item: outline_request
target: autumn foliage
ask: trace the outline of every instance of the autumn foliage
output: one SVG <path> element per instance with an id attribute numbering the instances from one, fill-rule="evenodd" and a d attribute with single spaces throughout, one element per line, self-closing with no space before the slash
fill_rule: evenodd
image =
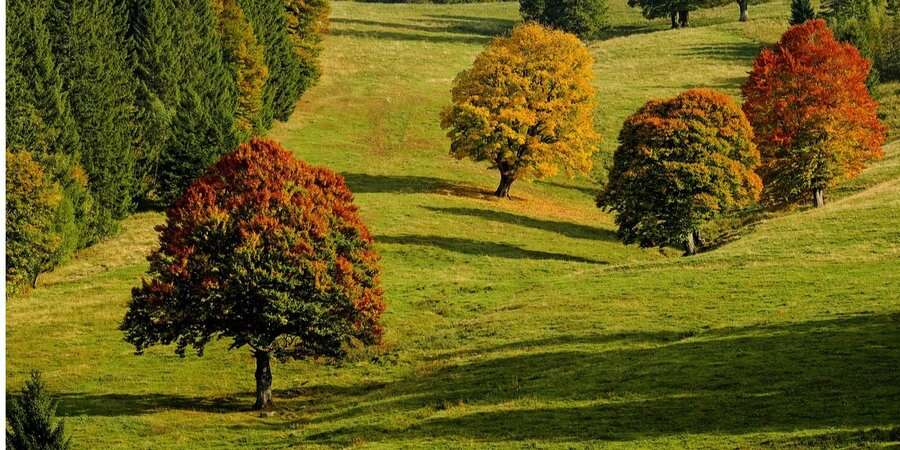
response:
<path id="1" fill-rule="evenodd" d="M 881 146 L 885 139 L 885 129 L 876 116 L 877 103 L 871 98 L 865 84 L 871 66 L 852 45 L 837 42 L 823 20 L 814 20 L 790 28 L 773 48 L 763 50 L 756 60 L 752 71 L 742 89 L 745 100 L 743 109 L 753 125 L 762 158 L 760 172 L 766 184 L 766 199 L 773 204 L 793 202 L 804 196 L 812 195 L 815 204 L 821 205 L 824 200 L 823 191 L 837 182 L 854 177 L 864 168 L 867 162 L 882 156 Z"/>
<path id="2" fill-rule="evenodd" d="M 212 338 L 231 338 L 231 348 L 249 346 L 257 360 L 257 408 L 271 407 L 271 374 L 268 358 L 341 357 L 350 343 L 377 344 L 383 332 L 379 320 L 384 308 L 380 278 L 379 257 L 374 250 L 372 237 L 360 219 L 351 194 L 342 177 L 325 168 L 313 167 L 295 159 L 277 143 L 254 138 L 217 162 L 168 210 L 166 224 L 159 226 L 160 248 L 151 254 L 148 277 L 134 292 L 121 328 L 127 341 L 134 345 L 138 353 L 155 344 L 176 344 L 175 352 L 182 356 L 188 346 L 200 353 Z"/>
<path id="3" fill-rule="evenodd" d="M 594 89 L 591 83 L 593 59 L 587 49 L 574 35 L 545 28 L 539 24 L 529 23 L 516 27 L 509 36 L 497 38 L 477 57 L 472 68 L 458 74 L 452 89 L 453 104 L 442 112 L 442 127 L 446 129 L 451 140 L 451 154 L 457 158 L 470 158 L 476 161 L 487 161 L 501 173 L 501 182 L 496 192 L 497 196 L 506 197 L 513 181 L 523 177 L 543 177 L 555 174 L 561 165 L 568 173 L 585 173 L 589 171 L 599 138 L 593 127 Z"/>
<path id="4" fill-rule="evenodd" d="M 759 154 L 753 141 L 753 130 L 737 104 L 725 94 L 707 88 L 687 91 L 672 99 L 651 101 L 626 120 L 620 133 L 608 184 L 598 199 L 598 205 L 617 212 L 616 221 L 624 243 L 638 243 L 643 247 L 684 244 L 688 253 L 694 253 L 694 244 L 699 227 L 706 221 L 730 210 L 747 206 L 756 200 L 762 188 L 760 178 L 753 172 L 759 161 Z"/>

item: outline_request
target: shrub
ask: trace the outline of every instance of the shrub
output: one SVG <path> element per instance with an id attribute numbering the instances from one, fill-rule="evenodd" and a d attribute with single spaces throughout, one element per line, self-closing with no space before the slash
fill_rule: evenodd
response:
<path id="1" fill-rule="evenodd" d="M 384 308 L 380 283 L 380 269 L 371 236 L 360 219 L 343 179 L 329 170 L 312 167 L 295 159 L 277 143 L 255 139 L 222 158 L 191 186 L 167 213 L 166 223 L 160 227 L 160 248 L 150 256 L 149 278 L 135 289 L 121 328 L 127 341 L 134 345 L 139 353 L 155 344 L 176 344 L 176 353 L 182 356 L 189 345 L 200 354 L 212 338 L 232 338 L 231 348 L 249 347 L 256 359 L 257 410 L 272 407 L 270 358 L 342 357 L 353 340 L 371 345 L 381 339 L 380 316 Z"/>
<path id="2" fill-rule="evenodd" d="M 538 178 L 555 174 L 560 165 L 569 173 L 587 173 L 590 169 L 599 138 L 593 128 L 594 90 L 592 85 L 593 59 L 583 44 L 573 35 L 531 23 L 515 27 L 510 36 L 495 39 L 476 59 L 471 69 L 462 72 L 456 77 L 452 91 L 452 104 L 442 112 L 441 123 L 451 141 L 450 153 L 458 159 L 469 158 L 476 161 L 487 161 L 500 172 L 501 180 L 495 194 L 500 197 L 508 197 L 511 184 L 519 178 L 532 176 Z"/>
<path id="3" fill-rule="evenodd" d="M 56 402 L 52 400 L 38 372 L 33 371 L 30 380 L 26 381 L 25 388 L 20 397 L 7 396 L 7 418 L 6 447 L 15 450 L 65 450 L 71 447 L 71 440 L 65 437 L 64 423 L 61 419 L 54 426 L 53 421 L 56 408 Z"/>
<path id="4" fill-rule="evenodd" d="M 650 101 L 626 120 L 620 133 L 608 184 L 598 198 L 598 206 L 617 211 L 618 234 L 626 244 L 637 242 L 643 247 L 673 245 L 684 245 L 688 254 L 694 253 L 700 225 L 724 213 L 750 205 L 757 199 L 762 187 L 754 169 L 759 162 L 759 154 L 753 141 L 753 130 L 737 104 L 727 95 L 712 90 L 694 89 L 672 99 Z"/>
<path id="5" fill-rule="evenodd" d="M 877 103 L 871 98 L 865 84 L 870 65 L 852 45 L 839 43 L 822 20 L 813 20 L 789 29 L 774 48 L 763 50 L 754 63 L 753 69 L 742 88 L 744 99 L 743 110 L 753 125 L 762 157 L 760 172 L 766 184 L 766 200 L 774 205 L 794 202 L 803 196 L 811 196 L 816 207 L 824 204 L 824 190 L 838 182 L 856 176 L 870 160 L 881 157 L 886 130 L 877 117 Z"/>
<path id="6" fill-rule="evenodd" d="M 815 18 L 816 14 L 811 2 L 811 0 L 792 0 L 791 7 L 791 16 L 789 21 L 791 25 L 798 25 Z"/>
<path id="7" fill-rule="evenodd" d="M 574 34 L 583 39 L 590 39 L 596 37 L 605 25 L 607 10 L 606 0 L 520 0 L 520 11 L 525 21 L 534 21 L 551 28 L 557 29 Z"/>

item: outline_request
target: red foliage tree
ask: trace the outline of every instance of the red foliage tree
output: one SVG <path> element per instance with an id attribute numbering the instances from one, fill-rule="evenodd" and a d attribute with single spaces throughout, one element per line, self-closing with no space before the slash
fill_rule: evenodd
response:
<path id="1" fill-rule="evenodd" d="M 135 289 L 121 328 L 138 353 L 155 344 L 176 344 L 176 353 L 182 356 L 189 345 L 200 354 L 212 338 L 232 338 L 231 348 L 249 346 L 256 359 L 257 410 L 272 408 L 270 358 L 341 357 L 352 342 L 379 343 L 383 331 L 379 322 L 384 306 L 380 284 L 379 257 L 374 250 L 372 236 L 361 221 L 343 178 L 327 169 L 313 167 L 295 159 L 276 142 L 254 139 L 222 158 L 189 187 L 173 207 L 167 211 L 167 222 L 159 227 L 161 247 L 150 256 L 149 278 Z"/>
<path id="2" fill-rule="evenodd" d="M 744 99 L 743 110 L 753 125 L 762 160 L 760 172 L 766 184 L 766 200 L 775 204 L 792 202 L 803 196 L 812 194 L 814 205 L 821 206 L 824 202 L 824 190 L 842 180 L 856 176 L 869 160 L 882 157 L 881 146 L 885 139 L 885 129 L 877 117 L 877 103 L 871 98 L 865 84 L 871 66 L 852 45 L 838 42 L 822 20 L 813 20 L 790 28 L 773 48 L 763 50 L 756 60 L 752 72 L 742 88 Z"/>

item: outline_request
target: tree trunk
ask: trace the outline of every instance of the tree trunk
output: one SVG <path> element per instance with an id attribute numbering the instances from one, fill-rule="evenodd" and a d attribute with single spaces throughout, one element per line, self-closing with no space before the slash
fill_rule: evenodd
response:
<path id="1" fill-rule="evenodd" d="M 256 359 L 256 370 L 255 374 L 257 399 L 253 409 L 258 410 L 269 411 L 275 408 L 272 398 L 272 374 L 270 364 L 270 353 L 265 351 L 255 350 L 254 355 Z"/>
<path id="2" fill-rule="evenodd" d="M 32 289 L 36 289 L 37 285 L 37 281 L 38 279 L 39 273 L 36 273 L 32 276 L 31 281 L 31 285 Z"/>
<path id="3" fill-rule="evenodd" d="M 740 19 L 738 19 L 742 22 L 745 22 L 749 20 L 748 7 L 748 0 L 738 0 L 738 2 L 740 10 Z"/>
<path id="4" fill-rule="evenodd" d="M 679 25 L 681 28 L 685 28 L 689 26 L 689 11 L 685 10 L 683 10 L 678 12 L 679 20 Z"/>
<path id="5" fill-rule="evenodd" d="M 509 198 L 509 194 L 510 188 L 512 184 L 515 180 L 514 176 L 508 173 L 501 172 L 501 180 L 499 186 L 495 192 L 495 196 L 502 198 Z"/>
<path id="6" fill-rule="evenodd" d="M 678 15 L 677 11 L 672 11 L 670 15 L 671 21 L 671 29 L 675 29 L 679 28 L 678 19 Z"/>
<path id="7" fill-rule="evenodd" d="M 688 256 L 696 254 L 696 250 L 695 237 L 696 231 L 688 232 L 685 238 L 685 255 Z"/>
<path id="8" fill-rule="evenodd" d="M 825 202 L 824 195 L 824 189 L 815 189 L 813 192 L 813 206 L 817 208 L 824 206 Z"/>

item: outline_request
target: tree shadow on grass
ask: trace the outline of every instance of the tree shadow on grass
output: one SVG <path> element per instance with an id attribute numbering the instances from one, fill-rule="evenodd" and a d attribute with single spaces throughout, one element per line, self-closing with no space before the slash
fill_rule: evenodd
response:
<path id="1" fill-rule="evenodd" d="M 390 442 L 413 439 L 456 438 L 491 441 L 539 440 L 544 441 L 628 440 L 700 433 L 741 434 L 764 432 L 787 432 L 834 427 L 864 429 L 898 423 L 900 408 L 900 313 L 807 322 L 717 329 L 697 333 L 619 336 L 624 340 L 611 350 L 606 336 L 597 335 L 597 350 L 554 348 L 554 343 L 537 341 L 521 343 L 510 349 L 531 348 L 532 352 L 475 357 L 387 385 L 370 404 L 363 399 L 335 407 L 337 413 L 320 415 L 304 423 L 321 424 L 327 428 L 306 438 L 318 444 L 343 445 L 361 437 L 368 442 Z M 398 428 L 395 421 L 341 424 L 363 415 L 368 417 L 414 415 L 421 418 Z M 541 401 L 554 402 L 554 406 L 528 407 Z M 889 435 L 868 437 L 875 440 L 893 438 Z M 590 346 L 591 337 L 578 342 Z"/>
<path id="2" fill-rule="evenodd" d="M 502 34 L 513 27 L 515 22 L 507 19 L 487 18 L 472 18 L 460 16 L 427 15 L 428 19 L 414 23 L 385 22 L 381 21 L 361 19 L 333 18 L 330 23 L 341 25 L 360 25 L 432 33 L 447 33 L 462 34 L 486 37 L 491 37 Z"/>
<path id="3" fill-rule="evenodd" d="M 471 185 L 457 184 L 441 178 L 421 176 L 391 175 L 376 175 L 361 173 L 343 173 L 342 175 L 353 193 L 361 193 L 435 194 L 482 199 L 496 199 L 492 192 Z"/>
<path id="4" fill-rule="evenodd" d="M 482 45 L 488 42 L 491 38 L 486 36 L 462 35 L 463 34 L 451 35 L 423 34 L 393 31 L 363 30 L 357 30 L 336 28 L 329 31 L 329 35 L 365 39 L 377 39 L 393 41 L 408 41 L 438 43 L 463 44 L 467 44 Z"/>
<path id="5" fill-rule="evenodd" d="M 443 214 L 451 214 L 459 216 L 472 217 L 531 228 L 560 234 L 572 238 L 582 239 L 601 240 L 613 242 L 618 241 L 617 236 L 613 231 L 574 223 L 541 219 L 499 211 L 473 208 L 455 208 L 425 207 L 426 209 Z"/>
<path id="6" fill-rule="evenodd" d="M 608 264 L 608 262 L 560 253 L 556 253 L 525 249 L 511 244 L 452 237 L 412 235 L 401 235 L 397 236 L 375 236 L 376 243 L 407 245 L 434 247 L 453 252 L 478 256 L 485 256 L 514 259 L 547 260 L 596 264 Z"/>
<path id="7" fill-rule="evenodd" d="M 728 61 L 751 61 L 757 56 L 764 45 L 757 42 L 744 42 L 742 43 L 721 44 L 709 45 L 697 45 L 690 47 L 684 51 L 679 53 L 679 56 L 690 56 L 704 59 Z"/>

